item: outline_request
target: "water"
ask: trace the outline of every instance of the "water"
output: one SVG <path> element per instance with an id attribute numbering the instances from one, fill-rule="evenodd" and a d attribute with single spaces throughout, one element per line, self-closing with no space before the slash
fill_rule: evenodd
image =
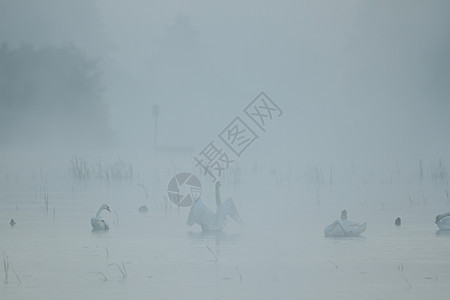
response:
<path id="1" fill-rule="evenodd" d="M 450 234 L 439 232 L 433 221 L 437 208 L 421 206 L 402 207 L 402 227 L 394 226 L 395 215 L 392 207 L 356 205 L 347 208 L 350 220 L 368 222 L 368 229 L 361 237 L 345 238 L 323 238 L 323 228 L 339 217 L 340 205 L 305 205 L 289 191 L 279 196 L 288 204 L 260 201 L 242 196 L 246 201 L 236 201 L 242 217 L 247 221 L 244 227 L 230 221 L 224 232 L 215 234 L 202 234 L 199 227 L 188 227 L 185 223 L 189 209 L 165 209 L 156 202 L 150 202 L 148 214 L 138 212 L 139 205 L 127 191 L 112 190 L 108 192 L 108 201 L 113 213 L 103 212 L 103 217 L 110 223 L 111 231 L 100 233 L 91 232 L 90 220 L 101 203 L 102 194 L 88 191 L 71 196 L 71 192 L 51 195 L 48 214 L 39 193 L 36 199 L 32 190 L 20 193 L 12 191 L 1 195 L 0 224 L 0 249 L 8 259 L 10 265 L 8 285 L 3 283 L 5 273 L 1 268 L 0 299 L 82 299 L 87 298 L 114 299 L 236 299 L 421 299 L 435 297 L 446 297 L 450 290 Z M 12 215 L 18 223 L 12 228 L 8 225 Z M 214 201 L 206 202 L 211 208 Z"/>

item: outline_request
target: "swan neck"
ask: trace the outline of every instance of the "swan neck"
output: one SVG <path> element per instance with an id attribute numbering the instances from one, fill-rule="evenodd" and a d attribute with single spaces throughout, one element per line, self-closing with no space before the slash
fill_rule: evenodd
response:
<path id="1" fill-rule="evenodd" d="M 221 204 L 220 189 L 220 187 L 218 186 L 216 186 L 216 191 L 215 189 L 216 197 L 216 204 L 218 208 Z"/>
<path id="2" fill-rule="evenodd" d="M 103 209 L 105 209 L 102 205 L 97 212 L 96 214 L 96 218 L 99 218 L 101 213 Z"/>
<path id="3" fill-rule="evenodd" d="M 449 217 L 450 216 L 450 212 L 447 212 L 447 213 L 440 215 L 437 217 L 437 221 L 438 221 L 446 217 Z"/>

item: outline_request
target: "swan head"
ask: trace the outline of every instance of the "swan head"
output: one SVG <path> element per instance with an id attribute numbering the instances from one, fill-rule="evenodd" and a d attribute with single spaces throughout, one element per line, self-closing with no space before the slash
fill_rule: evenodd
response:
<path id="1" fill-rule="evenodd" d="M 437 215 L 435 221 L 435 223 L 437 223 L 442 219 L 447 216 L 443 215 Z"/>
<path id="2" fill-rule="evenodd" d="M 102 211 L 104 209 L 110 212 L 111 212 L 110 208 L 107 204 L 103 204 L 101 207 Z"/>

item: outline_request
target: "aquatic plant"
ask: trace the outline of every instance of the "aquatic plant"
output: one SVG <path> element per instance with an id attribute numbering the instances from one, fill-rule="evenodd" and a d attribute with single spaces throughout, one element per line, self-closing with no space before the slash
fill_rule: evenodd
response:
<path id="1" fill-rule="evenodd" d="M 49 203 L 48 200 L 49 200 L 48 191 L 46 187 L 44 186 L 46 185 L 42 186 L 41 191 L 43 195 L 45 207 L 46 209 L 46 213 L 48 216 L 48 210 L 49 206 L 48 208 Z"/>
<path id="2" fill-rule="evenodd" d="M 8 279 L 9 269 L 9 263 L 8 258 L 3 252 L 4 258 L 4 274 L 5 272 L 4 284 L 8 284 L 9 283 Z"/>
<path id="3" fill-rule="evenodd" d="M 216 262 L 218 261 L 218 258 L 214 251 L 207 245 L 205 245 L 208 250 L 212 253 L 214 257 Z"/>
<path id="4" fill-rule="evenodd" d="M 122 275 L 122 279 L 127 279 L 127 273 L 124 262 L 122 260 L 121 267 L 119 264 L 115 263 L 108 264 L 107 266 L 111 266 L 116 265 L 119 270 L 120 271 Z"/>

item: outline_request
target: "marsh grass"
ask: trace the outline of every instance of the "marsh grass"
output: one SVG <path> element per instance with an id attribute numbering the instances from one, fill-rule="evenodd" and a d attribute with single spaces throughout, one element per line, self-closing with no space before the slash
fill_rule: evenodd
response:
<path id="1" fill-rule="evenodd" d="M 239 268 L 236 268 L 237 271 L 239 275 L 239 282 L 242 282 L 243 281 L 243 277 L 241 272 L 240 272 Z"/>
<path id="2" fill-rule="evenodd" d="M 129 179 L 133 178 L 134 171 L 132 165 L 125 161 L 120 158 L 110 164 L 105 164 L 100 160 L 95 164 L 90 163 L 84 159 L 74 155 L 70 161 L 69 173 L 72 178 L 79 180 L 88 180 L 92 178 L 102 179 L 106 184 L 110 184 L 111 179 Z"/>
<path id="3" fill-rule="evenodd" d="M 408 279 L 406 277 L 404 278 L 405 280 L 408 285 L 408 289 L 411 290 L 412 288 L 412 286 Z"/>
<path id="4" fill-rule="evenodd" d="M 119 218 L 116 210 L 114 210 L 115 215 L 116 217 L 117 225 L 119 225 Z"/>
<path id="5" fill-rule="evenodd" d="M 41 187 L 41 191 L 43 195 L 44 201 L 46 212 L 47 216 L 48 215 L 49 207 L 49 200 L 48 191 L 45 185 Z"/>
<path id="6" fill-rule="evenodd" d="M 449 190 L 449 183 L 447 179 L 446 188 L 445 187 L 444 192 L 446 199 L 446 203 L 448 207 L 450 203 Z"/>
<path id="7" fill-rule="evenodd" d="M 449 175 L 448 171 L 443 161 L 440 159 L 436 165 L 431 165 L 431 176 L 434 181 L 443 181 L 447 179 Z"/>
<path id="8" fill-rule="evenodd" d="M 127 279 L 127 273 L 124 262 L 122 260 L 121 265 L 120 267 L 120 265 L 116 263 L 112 263 L 107 265 L 108 267 L 111 266 L 115 265 L 118 268 L 122 275 L 122 279 Z"/>
<path id="9" fill-rule="evenodd" d="M 12 270 L 13 271 L 15 275 L 17 280 L 18 280 L 19 285 L 23 284 L 22 283 L 22 281 L 20 277 L 17 273 L 13 267 Z"/>
<path id="10" fill-rule="evenodd" d="M 215 252 L 207 245 L 205 245 L 208 250 L 212 253 L 214 257 L 216 262 L 218 262 L 218 258 Z"/>
<path id="11" fill-rule="evenodd" d="M 102 272 L 91 272 L 89 273 L 102 275 L 104 281 L 108 281 L 108 279 L 104 273 Z"/>
<path id="12" fill-rule="evenodd" d="M 328 261 L 335 266 L 335 269 L 338 269 L 338 265 L 334 262 L 330 260 Z"/>
<path id="13" fill-rule="evenodd" d="M 149 187 L 143 184 L 138 184 L 138 186 L 142 187 L 142 188 L 144 191 L 145 196 L 146 200 L 146 203 L 148 203 L 149 199 Z"/>
<path id="14" fill-rule="evenodd" d="M 4 274 L 5 272 L 4 279 L 4 284 L 6 284 L 6 286 L 9 282 L 8 278 L 9 270 L 9 265 L 8 256 L 6 256 L 3 252 L 4 258 Z"/>

